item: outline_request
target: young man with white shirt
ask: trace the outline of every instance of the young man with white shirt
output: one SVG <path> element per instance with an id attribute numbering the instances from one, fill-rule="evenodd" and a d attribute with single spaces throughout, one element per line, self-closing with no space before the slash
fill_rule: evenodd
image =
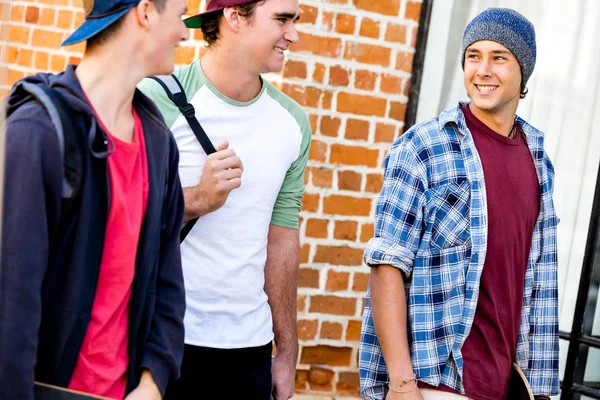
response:
<path id="1" fill-rule="evenodd" d="M 299 105 L 262 78 L 260 74 L 281 71 L 285 59 L 284 51 L 299 39 L 294 24 L 300 14 L 298 0 L 267 0 L 251 2 L 236 0 L 217 1 L 207 0 L 206 12 L 186 19 L 187 27 L 201 29 L 208 46 L 203 58 L 176 70 L 175 74 L 182 85 L 198 120 L 217 149 L 216 153 L 207 156 L 183 116 L 156 82 L 146 79 L 140 88 L 156 102 L 172 131 L 180 152 L 180 172 L 186 200 L 186 219 L 201 217 L 181 245 L 187 307 L 185 318 L 186 342 L 181 379 L 172 384 L 166 394 L 167 399 L 177 399 L 190 391 L 198 393 L 197 398 L 209 396 L 266 400 L 271 393 L 280 400 L 290 398 L 293 393 L 297 353 L 296 312 L 297 272 L 299 261 L 298 220 L 311 133 L 308 118 Z M 271 359 L 273 338 L 276 346 L 276 358 Z"/>

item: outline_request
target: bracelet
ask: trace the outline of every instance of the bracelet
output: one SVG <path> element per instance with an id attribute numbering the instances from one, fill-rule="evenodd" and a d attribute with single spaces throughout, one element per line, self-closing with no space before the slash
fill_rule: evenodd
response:
<path id="1" fill-rule="evenodd" d="M 389 381 L 388 384 L 388 389 L 393 392 L 398 393 L 405 393 L 409 392 L 413 390 L 417 387 L 418 383 L 416 375 L 413 376 L 413 377 L 402 380 L 402 381 L 399 387 L 402 388 L 409 382 L 414 380 L 414 385 L 409 389 L 402 390 L 396 389 L 389 385 Z"/>

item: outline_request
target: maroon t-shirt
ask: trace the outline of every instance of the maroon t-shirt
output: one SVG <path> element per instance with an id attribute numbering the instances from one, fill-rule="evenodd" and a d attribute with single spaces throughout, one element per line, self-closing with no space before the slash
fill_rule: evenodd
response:
<path id="1" fill-rule="evenodd" d="M 539 213 L 540 203 L 539 183 L 531 154 L 519 130 L 515 139 L 510 139 L 493 131 L 475 117 L 465 104 L 462 108 L 483 166 L 487 198 L 488 218 L 488 229 L 487 252 L 480 283 L 479 295 L 474 322 L 470 333 L 462 349 L 464 364 L 464 384 L 467 395 L 472 398 L 489 400 L 506 399 L 512 366 L 515 360 L 516 344 L 520 325 L 523 300 L 525 275 L 534 227 Z"/>
<path id="2" fill-rule="evenodd" d="M 475 117 L 466 104 L 462 109 L 482 163 L 484 173 L 487 203 L 488 225 L 487 251 L 479 288 L 479 295 L 473 326 L 462 349 L 463 361 L 463 382 L 467 396 L 476 400 L 495 400 L 506 399 L 511 373 L 512 364 L 515 360 L 516 344 L 520 325 L 525 275 L 532 239 L 534 226 L 539 213 L 540 201 L 539 183 L 533 161 L 527 145 L 518 128 L 516 139 L 510 139 L 495 132 Z M 438 387 L 444 391 L 453 391 L 446 387 Z"/>

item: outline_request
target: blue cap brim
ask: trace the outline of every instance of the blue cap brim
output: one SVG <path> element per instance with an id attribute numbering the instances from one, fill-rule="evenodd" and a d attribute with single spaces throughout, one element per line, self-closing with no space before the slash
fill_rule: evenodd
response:
<path id="1" fill-rule="evenodd" d="M 75 44 L 87 40 L 101 32 L 129 11 L 135 4 L 130 5 L 132 6 L 113 14 L 109 15 L 103 18 L 93 19 L 86 20 L 83 24 L 64 41 L 60 46 L 66 46 Z"/>

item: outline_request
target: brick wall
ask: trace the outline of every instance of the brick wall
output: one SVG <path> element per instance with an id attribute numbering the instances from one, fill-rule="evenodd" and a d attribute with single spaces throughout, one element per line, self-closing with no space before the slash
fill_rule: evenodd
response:
<path id="1" fill-rule="evenodd" d="M 382 162 L 389 145 L 402 131 L 421 4 L 418 0 L 301 0 L 300 43 L 293 46 L 282 74 L 267 77 L 304 106 L 309 115 L 314 134 L 306 180 L 306 191 L 300 231 L 302 243 L 298 304 L 298 328 L 301 346 L 296 383 L 297 399 L 338 399 L 358 397 L 357 353 L 362 309 L 369 272 L 361 263 L 362 252 L 373 231 L 372 218 L 376 198 L 382 183 Z M 8 42 L 3 52 L 8 71 L 6 82 L 0 82 L 2 94 L 18 79 L 41 70 L 60 71 L 69 63 L 77 63 L 81 56 L 83 44 L 61 49 L 58 44 L 83 20 L 79 0 L 11 0 Z M 203 54 L 201 33 L 197 31 L 177 52 L 177 64 L 188 63 Z M 199 10 L 199 0 L 190 0 L 190 14 Z"/>

